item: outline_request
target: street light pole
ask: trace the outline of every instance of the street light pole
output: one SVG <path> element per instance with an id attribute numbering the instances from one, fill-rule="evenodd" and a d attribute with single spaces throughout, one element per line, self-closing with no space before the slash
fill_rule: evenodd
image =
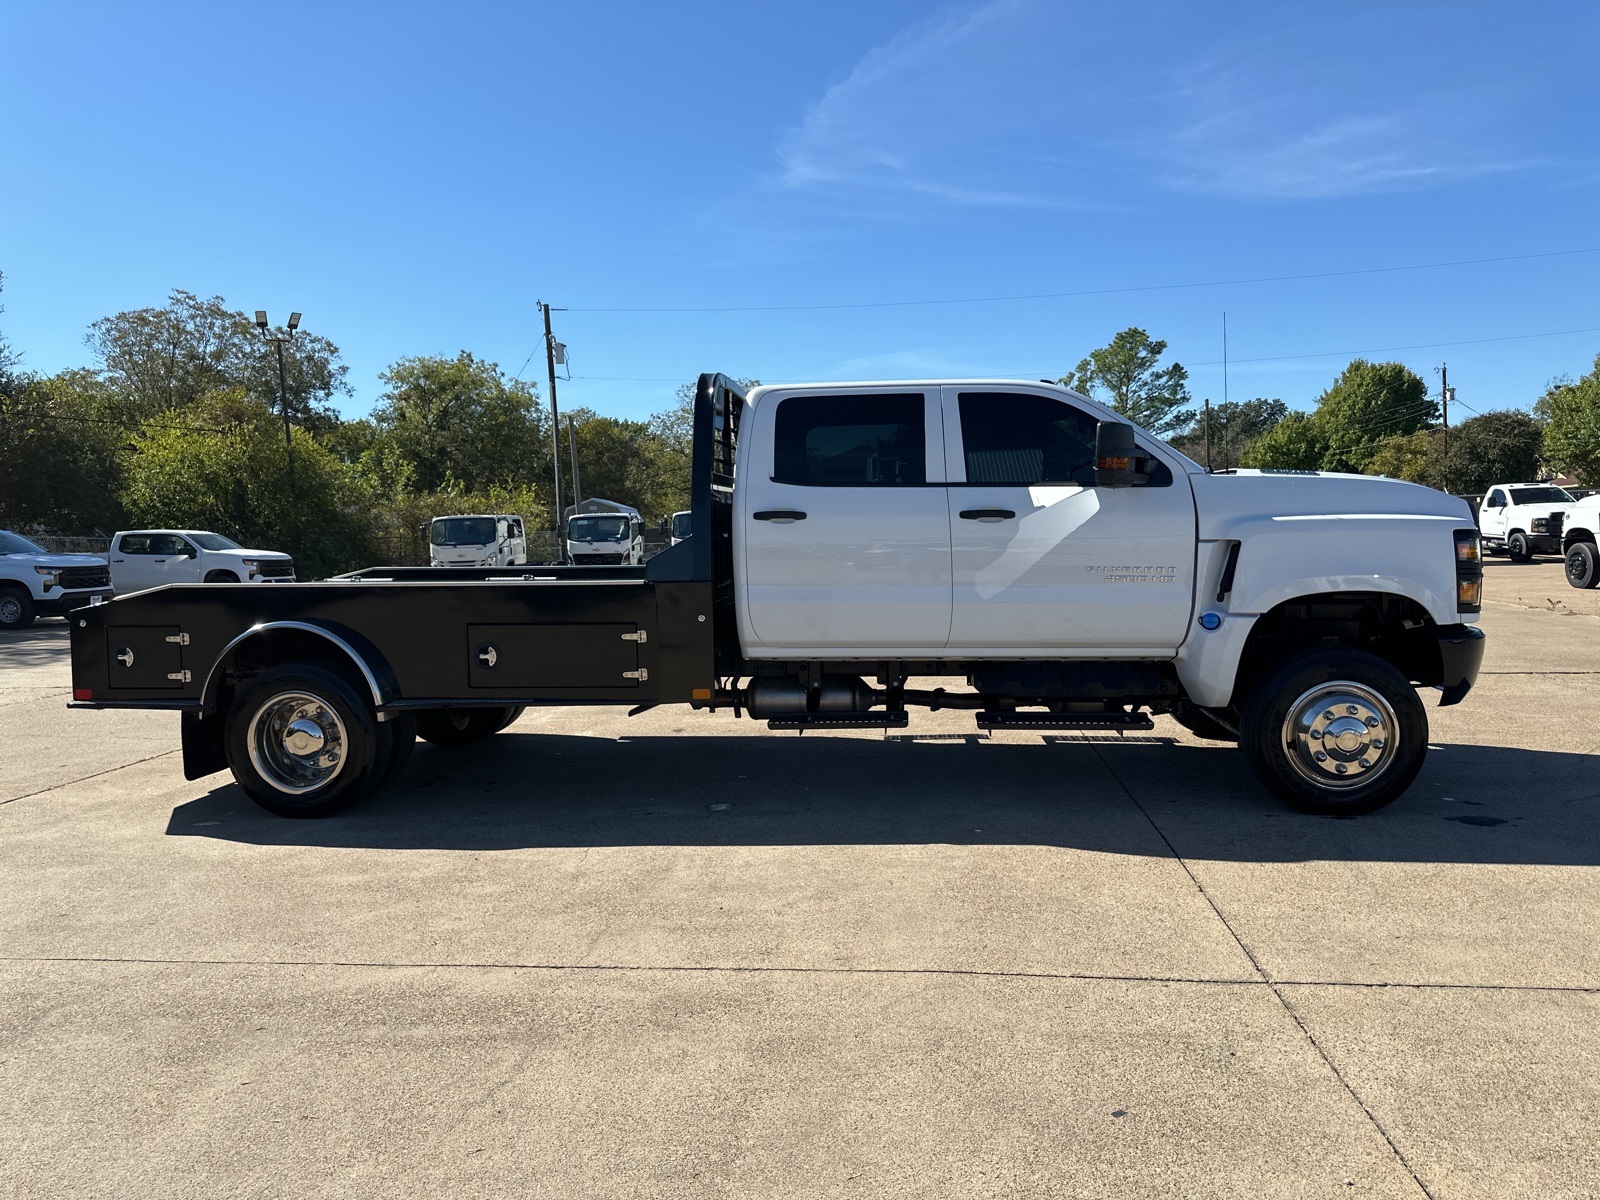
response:
<path id="1" fill-rule="evenodd" d="M 555 361 L 555 342 L 551 325 L 551 306 L 543 301 L 537 301 L 537 306 L 542 310 L 552 417 L 551 432 L 553 477 L 554 487 L 553 500 L 555 529 L 559 543 L 562 528 L 561 511 L 562 497 L 561 468 L 559 450 L 559 435 L 560 423 L 557 403 Z"/>

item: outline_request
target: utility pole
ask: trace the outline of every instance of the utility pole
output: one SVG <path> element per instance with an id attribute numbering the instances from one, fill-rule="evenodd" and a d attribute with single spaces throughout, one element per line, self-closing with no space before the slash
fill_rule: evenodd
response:
<path id="1" fill-rule="evenodd" d="M 571 457 L 572 479 L 574 507 L 580 505 L 582 501 L 574 421 L 569 413 L 567 420 Z"/>
<path id="2" fill-rule="evenodd" d="M 1443 444 L 1442 481 L 1447 492 L 1449 485 L 1449 426 L 1448 405 L 1453 393 L 1448 384 L 1448 371 L 1446 363 L 1442 363 L 1438 369 L 1441 377 L 1441 401 Z"/>
<path id="3" fill-rule="evenodd" d="M 1204 426 L 1205 464 L 1207 473 L 1212 473 L 1212 464 L 1210 426 L 1210 419 L 1211 409 L 1209 397 L 1204 399 L 1204 416 L 1203 420 Z"/>
<path id="4" fill-rule="evenodd" d="M 560 425 L 557 401 L 555 362 L 555 342 L 551 325 L 551 306 L 543 301 L 536 301 L 537 306 L 542 310 L 552 417 L 551 434 L 552 449 L 554 526 L 559 540 L 562 528 L 561 509 L 562 489 L 559 450 L 559 431 Z"/>
<path id="5" fill-rule="evenodd" d="M 298 512 L 299 507 L 294 498 L 297 492 L 285 364 L 283 347 L 285 342 L 292 339 L 298 328 L 302 314 L 298 312 L 290 313 L 283 336 L 269 334 L 269 322 L 265 310 L 255 310 L 255 323 L 261 333 L 275 345 L 280 391 L 280 400 L 285 435 L 290 502 L 294 506 L 293 511 Z M 295 520 L 294 551 L 299 552 L 299 527 L 298 516 Z"/>

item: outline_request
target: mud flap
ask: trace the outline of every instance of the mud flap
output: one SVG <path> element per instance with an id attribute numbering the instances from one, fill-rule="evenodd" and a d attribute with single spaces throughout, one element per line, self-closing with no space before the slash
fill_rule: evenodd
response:
<path id="1" fill-rule="evenodd" d="M 224 720 L 220 712 L 203 719 L 200 713 L 186 711 L 181 714 L 181 736 L 184 776 L 186 780 L 195 780 L 225 769 L 227 765 L 224 744 Z"/>

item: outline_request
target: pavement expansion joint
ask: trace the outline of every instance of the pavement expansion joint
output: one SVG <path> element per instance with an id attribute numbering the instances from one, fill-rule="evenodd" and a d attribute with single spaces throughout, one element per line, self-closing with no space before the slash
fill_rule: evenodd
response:
<path id="1" fill-rule="evenodd" d="M 1297 1012 L 1279 983 L 1273 980 L 1263 968 L 1255 954 L 1240 935 L 1189 865 L 1151 815 L 1100 751 L 1099 746 L 1093 746 L 1094 753 L 1122 791 L 1143 816 L 1246 957 L 1264 985 L 1268 987 L 1302 1035 L 1389 1148 L 1398 1164 L 1408 1173 L 1423 1196 L 1435 1200 L 1434 1193 L 1428 1188 L 1385 1127 L 1316 1038 Z"/>
<path id="2" fill-rule="evenodd" d="M 42 795 L 110 774 L 121 770 L 175 754 L 182 753 L 179 747 L 167 751 L 152 755 L 58 784 L 8 799 L 0 799 L 0 806 Z"/>
<path id="3" fill-rule="evenodd" d="M 843 976 L 933 976 L 1090 982 L 1137 983 L 1259 988 L 1391 989 L 1502 992 L 1600 994 L 1600 985 L 1569 985 L 1400 981 L 1202 977 L 1076 972 L 1019 971 L 973 968 L 906 967 L 818 967 L 790 965 L 571 963 L 431 961 L 370 961 L 327 959 L 205 959 L 98 956 L 36 955 L 28 956 L 0 956 L 0 963 L 38 963 L 127 965 L 314 968 L 392 970 L 404 969 L 560 972 L 785 974 Z"/>

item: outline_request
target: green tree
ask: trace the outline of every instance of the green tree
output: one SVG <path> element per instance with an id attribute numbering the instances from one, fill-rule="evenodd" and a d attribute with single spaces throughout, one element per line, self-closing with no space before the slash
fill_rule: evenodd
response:
<path id="1" fill-rule="evenodd" d="M 1444 477 L 1444 461 L 1442 431 L 1429 429 L 1391 437 L 1378 446 L 1367 466 L 1367 473 L 1395 478 L 1437 487 L 1441 485 Z"/>
<path id="2" fill-rule="evenodd" d="M 360 456 L 364 471 L 390 484 L 430 493 L 455 487 L 472 493 L 494 485 L 509 486 L 540 483 L 550 477 L 550 444 L 547 423 L 540 410 L 537 389 L 531 384 L 506 378 L 497 364 L 477 359 L 464 350 L 455 357 L 410 357 L 399 360 L 379 376 L 388 387 L 371 416 L 372 434 Z M 368 434 L 363 429 L 339 448 L 345 453 Z"/>
<path id="3" fill-rule="evenodd" d="M 1329 388 L 1317 400 L 1315 418 L 1325 430 L 1328 446 L 1321 465 L 1324 470 L 1364 472 L 1382 443 L 1392 437 L 1408 435 L 1435 423 L 1439 418 L 1438 403 L 1429 397 L 1424 380 L 1402 364 L 1393 362 L 1375 363 L 1359 358 L 1352 361 Z"/>
<path id="4" fill-rule="evenodd" d="M 679 458 L 663 444 L 648 422 L 600 416 L 588 410 L 572 409 L 582 495 L 609 499 L 634 507 L 651 523 L 673 510 L 672 504 L 687 504 L 688 471 L 679 469 Z M 570 503 L 570 492 L 563 504 Z"/>
<path id="5" fill-rule="evenodd" d="M 1241 455 L 1241 465 L 1248 468 L 1288 470 L 1320 470 L 1330 447 L 1325 431 L 1315 415 L 1296 411 L 1288 413 L 1281 421 L 1250 443 Z"/>
<path id="6" fill-rule="evenodd" d="M 1497 483 L 1539 479 L 1544 472 L 1542 458 L 1544 427 L 1540 421 L 1528 413 L 1514 410 L 1500 410 L 1475 416 L 1450 431 L 1448 456 L 1439 477 L 1424 479 L 1431 486 L 1463 494 L 1481 494 Z"/>
<path id="7" fill-rule="evenodd" d="M 165 307 L 130 310 L 94 321 L 85 340 L 98 359 L 108 385 L 121 402 L 123 417 L 145 420 L 159 413 L 183 409 L 218 391 L 238 389 L 268 408 L 280 409 L 280 391 L 276 352 L 245 313 L 229 309 L 221 297 L 202 298 L 181 289 L 172 291 Z M 314 430 L 324 430 L 338 423 L 333 398 L 351 393 L 338 347 L 320 335 L 302 331 L 284 343 L 285 375 L 291 420 Z"/>
<path id="8" fill-rule="evenodd" d="M 1557 470 L 1574 475 L 1583 486 L 1600 486 L 1600 355 L 1597 355 L 1593 369 L 1575 382 L 1566 377 L 1553 380 L 1535 406 L 1535 415 L 1544 422 L 1543 445 L 1544 456 Z"/>
<path id="9" fill-rule="evenodd" d="M 123 513 L 118 499 L 128 433 L 122 422 L 109 415 L 104 389 L 91 372 L 76 371 L 45 378 L 14 375 L 0 379 L 0 524 L 34 528 L 57 533 L 110 532 L 122 521 Z"/>
<path id="10" fill-rule="evenodd" d="M 1157 436 L 1165 435 L 1191 425 L 1194 414 L 1185 408 L 1192 400 L 1186 387 L 1187 371 L 1178 362 L 1162 368 L 1158 364 L 1168 345 L 1165 341 L 1152 340 L 1144 329 L 1130 328 L 1116 334 L 1108 346 L 1092 351 L 1072 372 L 1059 381 L 1067 387 L 1103 401 L 1134 424 Z"/>
<path id="11" fill-rule="evenodd" d="M 133 438 L 134 453 L 128 463 L 122 500 L 133 523 L 214 530 L 253 548 L 289 550 L 296 555 L 300 577 L 319 577 L 360 566 L 371 557 L 371 493 L 350 470 L 302 428 L 293 430 L 294 479 L 291 487 L 282 423 L 238 388 L 196 400 L 183 411 L 185 424 L 153 422 Z"/>
<path id="12" fill-rule="evenodd" d="M 1226 402 L 1212 406 L 1210 417 L 1210 460 L 1213 467 L 1219 470 L 1236 468 L 1245 449 L 1250 443 L 1276 425 L 1288 415 L 1287 405 L 1279 399 L 1256 398 L 1248 401 Z M 1194 424 L 1171 440 L 1173 446 L 1196 461 L 1204 463 L 1206 459 L 1206 434 L 1204 412 L 1194 414 Z"/>

